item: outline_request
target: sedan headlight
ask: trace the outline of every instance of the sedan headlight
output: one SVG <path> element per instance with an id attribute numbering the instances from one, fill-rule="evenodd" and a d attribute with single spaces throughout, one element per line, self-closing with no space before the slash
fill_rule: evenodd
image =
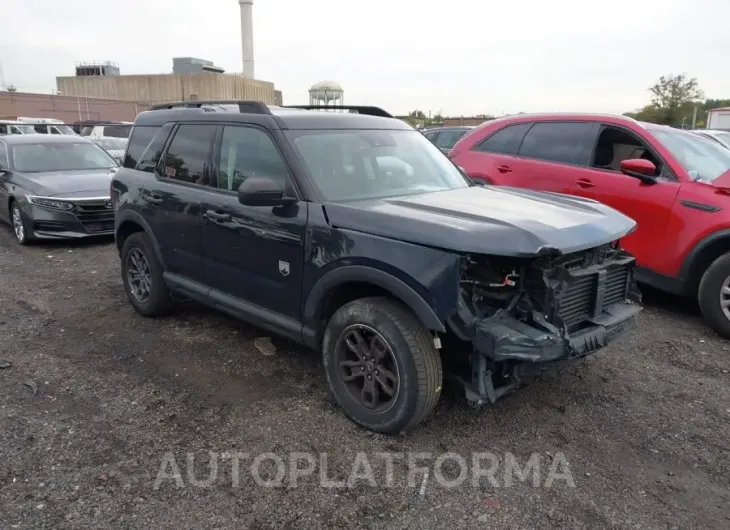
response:
<path id="1" fill-rule="evenodd" d="M 65 211 L 69 211 L 73 209 L 74 206 L 73 203 L 61 200 L 51 198 L 34 196 L 26 196 L 27 201 L 31 204 L 47 208 Z"/>

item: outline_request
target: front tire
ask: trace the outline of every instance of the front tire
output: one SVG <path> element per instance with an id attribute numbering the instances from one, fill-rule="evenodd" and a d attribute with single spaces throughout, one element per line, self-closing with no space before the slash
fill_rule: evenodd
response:
<path id="1" fill-rule="evenodd" d="M 122 279 L 125 291 L 129 300 L 137 312 L 143 316 L 150 317 L 164 315 L 172 309 L 173 303 L 170 293 L 163 279 L 163 269 L 146 234 L 142 232 L 138 232 L 129 236 L 124 242 L 121 254 L 122 272 Z"/>
<path id="2" fill-rule="evenodd" d="M 338 403 L 352 421 L 370 430 L 388 434 L 401 434 L 414 428 L 428 416 L 439 400 L 442 384 L 442 369 L 441 360 L 430 333 L 410 311 L 399 303 L 388 298 L 374 297 L 353 301 L 338 309 L 328 323 L 323 340 L 323 364 L 329 385 Z"/>
<path id="3" fill-rule="evenodd" d="M 701 279 L 698 291 L 698 301 L 703 315 L 711 327 L 720 335 L 725 338 L 730 339 L 730 252 L 716 259 L 708 268 Z"/>
<path id="4" fill-rule="evenodd" d="M 26 222 L 24 216 L 17 203 L 13 201 L 11 208 L 11 224 L 17 243 L 21 245 L 27 245 L 30 240 Z"/>

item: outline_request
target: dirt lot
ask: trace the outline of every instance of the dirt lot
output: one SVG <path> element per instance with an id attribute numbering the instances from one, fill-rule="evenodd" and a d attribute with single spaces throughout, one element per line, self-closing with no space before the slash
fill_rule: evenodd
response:
<path id="1" fill-rule="evenodd" d="M 0 528 L 508 528 L 601 527 L 624 528 L 730 528 L 730 344 L 707 331 L 694 308 L 682 309 L 679 301 L 649 292 L 638 330 L 632 337 L 579 365 L 550 376 L 503 401 L 495 409 L 471 410 L 457 393 L 447 389 L 434 415 L 416 433 L 395 439 L 362 431 L 343 417 L 327 390 L 317 355 L 275 339 L 277 353 L 265 357 L 252 343 L 262 332 L 196 305 L 186 304 L 169 317 L 152 321 L 135 315 L 122 292 L 118 259 L 112 243 L 17 247 L 3 226 L 0 235 L 0 357 L 13 365 L 0 370 Z M 434 458 L 451 451 L 471 462 L 472 454 L 488 452 L 506 460 L 509 452 L 521 466 L 536 452 L 542 467 L 526 480 L 508 484 L 499 468 L 495 480 L 466 481 L 451 489 L 438 482 L 435 464 L 409 484 L 404 461 L 396 459 L 393 484 L 384 484 L 385 461 L 373 456 L 377 453 L 429 452 Z M 288 466 L 281 488 L 258 486 L 251 464 L 255 455 L 271 452 Z M 363 479 L 348 487 L 322 487 L 320 455 L 325 454 L 328 480 L 350 477 L 361 452 L 371 465 L 377 486 Z M 295 482 L 289 470 L 291 451 L 316 455 L 316 472 Z M 210 487 L 194 486 L 188 475 L 187 453 L 196 457 L 193 477 L 202 480 L 216 462 L 219 468 Z M 231 462 L 220 454 L 246 452 L 236 487 Z M 546 488 L 548 469 L 564 457 L 563 476 Z M 452 459 L 440 468 L 447 479 L 457 478 L 462 467 Z M 166 476 L 154 486 L 160 470 L 171 473 L 176 464 L 182 474 L 179 481 Z M 261 478 L 275 478 L 275 460 L 261 466 Z M 575 488 L 564 478 L 567 469 Z"/>

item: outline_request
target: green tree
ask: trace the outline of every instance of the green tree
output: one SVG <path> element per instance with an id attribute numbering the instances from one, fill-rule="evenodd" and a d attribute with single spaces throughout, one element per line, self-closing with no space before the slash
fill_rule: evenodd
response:
<path id="1" fill-rule="evenodd" d="M 674 126 L 690 125 L 695 106 L 703 105 L 698 101 L 704 97 L 696 78 L 689 78 L 684 74 L 675 75 L 671 74 L 666 76 L 662 76 L 649 90 L 652 95 L 652 103 L 636 112 L 625 114 L 639 120 Z"/>

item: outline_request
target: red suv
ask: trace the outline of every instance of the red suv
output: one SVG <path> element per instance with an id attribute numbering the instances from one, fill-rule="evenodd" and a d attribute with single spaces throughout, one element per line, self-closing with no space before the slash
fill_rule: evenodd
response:
<path id="1" fill-rule="evenodd" d="M 489 121 L 463 137 L 454 147 L 449 156 L 473 180 L 496 185 L 505 185 L 577 195 L 593 199 L 613 207 L 638 221 L 638 229 L 622 240 L 623 247 L 638 258 L 637 280 L 675 294 L 697 297 L 704 316 L 718 333 L 730 339 L 730 151 L 717 143 L 691 132 L 640 122 L 621 116 L 566 114 L 522 115 Z"/>

